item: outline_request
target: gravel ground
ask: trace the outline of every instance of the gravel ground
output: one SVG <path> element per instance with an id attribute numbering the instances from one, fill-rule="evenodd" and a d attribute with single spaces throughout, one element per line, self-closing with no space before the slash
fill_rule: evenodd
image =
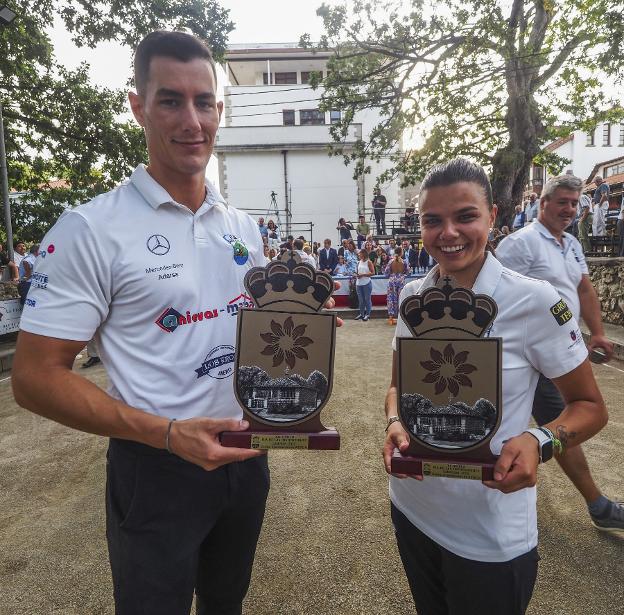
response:
<path id="1" fill-rule="evenodd" d="M 331 399 L 323 413 L 324 423 L 336 426 L 342 434 L 342 450 L 335 452 L 275 451 L 271 453 L 272 491 L 244 613 L 258 615 L 322 614 L 341 615 L 407 615 L 415 613 L 394 543 L 389 518 L 387 482 L 380 460 L 383 426 L 382 405 L 388 378 L 392 329 L 382 319 L 364 323 L 348 321 L 338 334 L 335 380 Z M 0 495 L 0 614 L 83 615 L 113 613 L 104 528 L 103 496 L 105 440 L 67 429 L 16 408 L 7 381 L 0 381 Z M 591 527 L 582 500 L 553 462 L 540 470 L 539 511 L 541 564 L 538 581 L 529 612 L 569 615 L 624 614 L 624 539 L 602 534 Z M 607 495 L 624 498 L 624 454 L 619 444 L 624 440 L 624 414 L 622 384 L 623 364 L 594 368 L 610 410 L 610 424 L 585 447 L 597 482 Z M 87 371 L 88 377 L 103 386 L 106 377 L 102 367 Z"/>

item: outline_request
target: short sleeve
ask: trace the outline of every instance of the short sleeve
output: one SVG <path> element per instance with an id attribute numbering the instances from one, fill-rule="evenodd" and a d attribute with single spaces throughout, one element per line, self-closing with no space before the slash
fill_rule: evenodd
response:
<path id="1" fill-rule="evenodd" d="M 502 240 L 496 249 L 496 256 L 503 266 L 516 272 L 525 275 L 531 270 L 533 262 L 533 251 L 526 241 L 519 237 L 510 236 Z"/>
<path id="2" fill-rule="evenodd" d="M 80 213 L 69 211 L 63 215 L 42 241 L 40 255 L 35 264 L 31 286 L 20 322 L 21 330 L 40 335 L 75 341 L 89 341 L 101 323 L 106 319 L 111 299 L 111 264 L 104 254 L 97 237 L 86 220 Z"/>
<path id="3" fill-rule="evenodd" d="M 528 316 L 525 341 L 525 354 L 529 362 L 541 373 L 549 379 L 560 377 L 574 370 L 587 358 L 588 354 L 579 326 L 571 311 L 559 294 L 549 283 L 540 281 L 534 284 L 534 291 L 527 302 Z"/>
<path id="4" fill-rule="evenodd" d="M 392 346 L 393 350 L 397 351 L 397 344 L 396 342 L 397 338 L 413 337 L 413 336 L 409 328 L 403 319 L 399 310 L 395 332 L 392 342 Z M 419 280 L 406 284 L 400 292 L 398 305 L 400 306 L 403 300 L 407 297 L 416 294 L 420 288 L 422 282 Z"/>

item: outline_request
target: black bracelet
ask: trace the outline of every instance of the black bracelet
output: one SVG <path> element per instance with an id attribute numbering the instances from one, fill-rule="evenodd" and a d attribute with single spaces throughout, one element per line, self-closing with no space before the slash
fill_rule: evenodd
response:
<path id="1" fill-rule="evenodd" d="M 167 451 L 171 454 L 173 454 L 173 453 L 170 448 L 170 436 L 172 425 L 176 420 L 175 418 L 170 420 L 167 429 L 165 443 L 165 447 Z"/>

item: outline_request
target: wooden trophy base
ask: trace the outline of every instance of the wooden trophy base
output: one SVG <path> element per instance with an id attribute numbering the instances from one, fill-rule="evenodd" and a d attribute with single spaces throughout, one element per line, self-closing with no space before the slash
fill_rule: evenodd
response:
<path id="1" fill-rule="evenodd" d="M 403 455 L 396 448 L 391 461 L 391 473 L 396 474 L 407 474 L 437 477 L 445 477 L 461 479 L 469 479 L 482 481 L 487 480 L 493 480 L 494 463 L 461 460 L 456 462 L 441 459 L 418 457 Z"/>
<path id="2" fill-rule="evenodd" d="M 226 447 L 233 447 L 251 449 L 293 449 L 316 450 L 340 450 L 340 435 L 335 429 L 331 428 L 316 432 L 268 431 L 254 430 L 220 433 L 221 444 Z"/>

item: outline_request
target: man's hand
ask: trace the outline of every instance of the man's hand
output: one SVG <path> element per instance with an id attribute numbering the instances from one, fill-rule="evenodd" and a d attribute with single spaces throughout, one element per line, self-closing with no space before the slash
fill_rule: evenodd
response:
<path id="1" fill-rule="evenodd" d="M 606 355 L 605 362 L 609 361 L 612 358 L 614 350 L 614 346 L 612 342 L 607 338 L 603 335 L 592 335 L 588 344 L 587 345 L 588 349 L 590 352 L 598 348 L 602 349 Z"/>
<path id="2" fill-rule="evenodd" d="M 266 454 L 266 450 L 231 448 L 222 446 L 219 440 L 219 434 L 224 431 L 244 431 L 249 427 L 249 423 L 243 420 L 227 419 L 194 418 L 175 422 L 171 425 L 169 440 L 169 449 L 176 455 L 209 471 L 231 462 L 243 461 Z"/>
<path id="3" fill-rule="evenodd" d="M 483 481 L 484 485 L 490 488 L 499 490 L 505 493 L 511 493 L 527 487 L 531 487 L 536 484 L 537 476 L 537 467 L 539 463 L 539 444 L 536 438 L 529 433 L 524 433 L 509 440 L 504 444 L 494 468 L 494 481 Z"/>
<path id="4" fill-rule="evenodd" d="M 392 474 L 391 469 L 391 461 L 395 448 L 402 453 L 406 452 L 409 446 L 409 436 L 402 426 L 400 422 L 396 421 L 389 426 L 384 443 L 383 450 L 383 456 L 386 472 L 398 478 L 406 478 L 411 477 L 419 480 L 423 480 L 423 475 Z"/>

